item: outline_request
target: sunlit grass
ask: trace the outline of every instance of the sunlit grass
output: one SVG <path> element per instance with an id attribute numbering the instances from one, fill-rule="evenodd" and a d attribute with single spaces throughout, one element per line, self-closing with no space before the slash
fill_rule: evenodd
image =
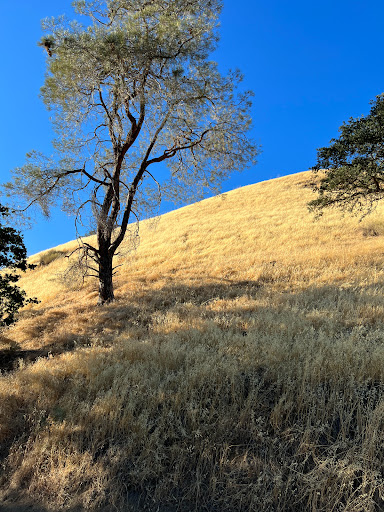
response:
<path id="1" fill-rule="evenodd" d="M 4 347 L 11 351 L 10 340 L 25 351 L 44 350 L 49 354 L 33 363 L 21 359 L 15 372 L 1 376 L 0 442 L 4 469 L 0 481 L 4 499 L 26 497 L 53 510 L 81 506 L 89 510 L 108 503 L 122 510 L 165 510 L 282 511 L 373 511 L 383 506 L 384 338 L 383 207 L 361 222 L 332 210 L 315 222 L 305 205 L 312 198 L 310 173 L 302 173 L 235 190 L 162 216 L 156 224 L 148 220 L 141 225 L 138 251 L 122 250 L 117 262 L 122 264 L 116 280 L 116 303 L 97 308 L 97 282 L 89 280 L 78 290 L 61 279 L 69 260 L 60 256 L 24 276 L 20 285 L 43 302 L 25 308 L 18 323 L 4 334 Z M 68 254 L 77 246 L 75 241 L 53 249 Z M 45 254 L 37 254 L 30 262 L 39 262 Z"/>

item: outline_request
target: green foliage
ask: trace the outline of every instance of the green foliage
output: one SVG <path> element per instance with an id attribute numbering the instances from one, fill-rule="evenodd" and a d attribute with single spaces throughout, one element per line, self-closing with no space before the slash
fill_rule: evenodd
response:
<path id="1" fill-rule="evenodd" d="M 352 118 L 341 126 L 339 130 L 341 134 L 338 139 L 332 139 L 329 146 L 318 149 L 317 165 L 313 167 L 314 171 L 324 170 L 325 174 L 315 186 L 318 197 L 309 203 L 309 208 L 314 211 L 320 212 L 327 207 L 338 207 L 343 210 L 363 214 L 369 213 L 376 202 L 384 197 L 384 94 L 380 94 L 371 103 L 372 107 L 369 114 L 356 119 Z"/>
<path id="2" fill-rule="evenodd" d="M 27 299 L 24 291 L 19 288 L 16 284 L 20 277 L 18 271 L 25 271 L 36 267 L 27 263 L 26 256 L 26 249 L 20 233 L 10 226 L 4 226 L 0 221 L 0 269 L 2 270 L 0 276 L 0 327 L 8 326 L 16 321 L 16 315 L 19 309 L 28 303 L 38 303 L 36 298 Z M 10 213 L 7 208 L 0 205 L 0 217 L 6 218 Z"/>
<path id="3" fill-rule="evenodd" d="M 78 214 L 100 216 L 98 210 L 109 188 L 115 191 L 119 182 L 119 202 L 123 204 L 139 170 L 143 173 L 134 188 L 136 214 L 142 214 L 147 182 L 152 182 L 152 165 L 162 161 L 168 165 L 170 179 L 162 185 L 162 197 L 182 202 L 196 200 L 211 192 L 217 192 L 220 183 L 235 171 L 241 171 L 254 162 L 259 149 L 246 135 L 251 125 L 250 111 L 252 94 L 250 90 L 240 94 L 235 91 L 243 77 L 238 70 L 222 77 L 215 62 L 207 59 L 218 43 L 218 18 L 222 8 L 220 0 L 170 0 L 162 1 L 115 0 L 111 1 L 74 1 L 77 12 L 90 17 L 87 27 L 61 18 L 44 20 L 46 33 L 39 44 L 49 51 L 45 83 L 41 92 L 47 108 L 51 111 L 57 138 L 54 142 L 56 154 L 49 158 L 36 151 L 28 152 L 26 165 L 14 169 L 13 180 L 4 186 L 8 195 L 37 206 L 48 216 L 51 207 L 61 203 L 63 210 Z M 84 192 L 87 188 L 92 199 L 93 212 L 89 208 L 91 201 L 84 203 Z M 124 215 L 124 208 L 119 208 L 120 224 Z"/>

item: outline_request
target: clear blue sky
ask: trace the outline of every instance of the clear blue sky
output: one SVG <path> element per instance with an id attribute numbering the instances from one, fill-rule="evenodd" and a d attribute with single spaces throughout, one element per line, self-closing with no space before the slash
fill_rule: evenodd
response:
<path id="1" fill-rule="evenodd" d="M 324 0 L 317 2 L 298 0 L 224 0 L 220 45 L 215 57 L 223 72 L 231 68 L 240 68 L 245 75 L 245 87 L 255 92 L 253 112 L 254 126 L 252 136 L 264 147 L 257 166 L 243 173 L 235 175 L 223 185 L 223 191 L 268 179 L 306 170 L 316 162 L 316 148 L 327 145 L 330 139 L 338 135 L 338 128 L 345 119 L 369 113 L 369 100 L 384 91 L 383 49 L 384 45 L 384 2 L 380 0 Z M 36 43 L 41 38 L 40 19 L 65 13 L 72 17 L 71 0 L 3 0 L 1 8 L 1 29 L 0 36 L 3 78 L 0 83 L 1 111 L 0 142 L 1 154 L 0 183 L 9 179 L 9 170 L 24 163 L 24 154 L 33 148 L 50 154 L 51 129 L 48 114 L 38 96 L 45 72 L 45 55 Z M 23 233 L 29 255 L 75 238 L 73 219 L 56 211 L 49 222 L 38 218 L 34 228 Z"/>

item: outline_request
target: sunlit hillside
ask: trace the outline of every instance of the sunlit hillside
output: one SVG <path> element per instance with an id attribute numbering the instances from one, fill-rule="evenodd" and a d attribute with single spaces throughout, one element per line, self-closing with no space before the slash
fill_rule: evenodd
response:
<path id="1" fill-rule="evenodd" d="M 123 511 L 285 511 L 289 512 L 372 511 L 384 510 L 384 205 L 362 220 L 330 211 L 317 221 L 307 210 L 307 202 L 313 198 L 310 171 L 247 186 L 180 209 L 140 224 L 140 244 L 135 251 L 129 239 L 117 259 L 116 302 L 97 308 L 97 281 L 89 278 L 84 284 L 67 268 L 77 257 L 66 258 L 78 245 L 74 241 L 30 258 L 38 267 L 24 276 L 19 285 L 42 302 L 24 309 L 18 323 L 0 336 L 0 363 L 5 373 L 0 377 L 0 487 L 3 503 L 33 503 L 41 511 L 111 508 Z"/>

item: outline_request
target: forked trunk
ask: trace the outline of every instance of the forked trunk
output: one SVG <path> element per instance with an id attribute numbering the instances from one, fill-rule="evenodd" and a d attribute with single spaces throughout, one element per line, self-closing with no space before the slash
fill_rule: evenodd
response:
<path id="1" fill-rule="evenodd" d="M 100 255 L 99 268 L 99 292 L 98 305 L 102 305 L 106 303 L 112 302 L 114 300 L 113 279 L 113 267 L 112 263 L 113 257 L 108 253 L 105 255 Z"/>

